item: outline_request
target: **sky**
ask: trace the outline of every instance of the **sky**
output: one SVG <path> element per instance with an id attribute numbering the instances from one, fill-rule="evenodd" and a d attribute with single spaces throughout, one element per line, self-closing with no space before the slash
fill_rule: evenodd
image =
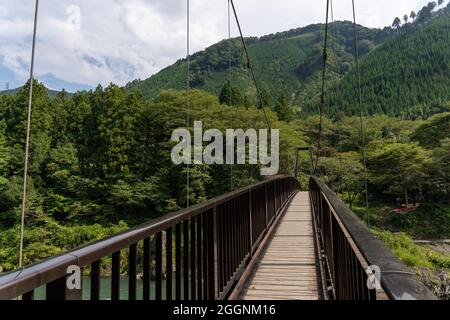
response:
<path id="1" fill-rule="evenodd" d="M 52 89 L 66 88 L 72 91 L 94 87 L 98 84 L 107 85 L 111 82 L 122 85 L 136 78 L 144 79 L 186 56 L 186 0 L 39 0 L 39 7 L 36 50 L 35 76 Z M 7 82 L 11 88 L 22 85 L 29 75 L 34 9 L 35 0 L 0 0 L 0 90 L 6 89 Z M 304 26 L 325 21 L 326 0 L 234 0 L 245 36 L 259 36 Z M 190 0 L 191 38 L 190 42 L 191 52 L 199 51 L 227 37 L 227 0 Z M 355 0 L 358 23 L 370 27 L 383 27 L 391 24 L 396 16 L 402 17 L 406 13 L 419 10 L 430 0 Z M 351 20 L 351 0 L 334 0 L 334 15 L 336 20 Z M 233 23 L 232 35 L 237 36 L 237 29 Z"/>

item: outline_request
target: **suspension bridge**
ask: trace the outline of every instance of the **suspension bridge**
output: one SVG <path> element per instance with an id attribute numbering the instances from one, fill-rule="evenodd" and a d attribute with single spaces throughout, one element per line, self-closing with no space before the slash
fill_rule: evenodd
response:
<path id="1" fill-rule="evenodd" d="M 37 263 L 0 276 L 0 299 L 34 300 L 37 292 L 43 288 L 46 300 L 98 300 L 102 299 L 121 300 L 124 287 L 127 300 L 389 300 L 434 300 L 434 296 L 416 277 L 414 271 L 403 264 L 339 198 L 336 194 L 316 176 L 313 169 L 308 188 L 302 189 L 297 179 L 289 176 L 276 176 L 259 183 L 161 217 L 127 231 Z M 259 107 L 264 111 L 257 83 L 234 4 L 229 0 L 228 16 L 230 25 L 231 8 L 236 19 L 249 69 L 259 98 Z M 32 86 L 31 80 L 23 195 L 21 241 L 22 254 L 24 214 L 25 210 L 28 148 L 30 125 Z M 80 277 L 88 279 L 79 287 L 71 288 L 67 283 L 72 274 L 67 272 L 74 266 L 81 269 Z M 102 297 L 102 273 L 106 263 L 110 272 L 107 297 Z M 323 79 L 325 79 L 328 20 L 330 1 L 327 1 L 327 12 Z M 189 65 L 189 4 L 188 0 L 187 56 Z M 188 69 L 187 81 L 188 93 L 187 107 L 189 111 L 190 74 Z M 357 37 L 355 28 L 355 54 L 358 66 Z M 320 112 L 322 119 L 324 100 L 323 87 Z M 321 122 L 317 149 L 320 150 L 322 124 Z M 36 1 L 35 29 L 33 39 L 35 39 L 38 1 Z M 318 150 L 315 166 L 319 160 L 320 154 Z M 189 193 L 189 173 L 186 178 Z M 34 79 L 32 66 L 30 80 Z M 352 0 L 355 26 L 356 18 Z M 124 275 L 128 281 L 124 286 Z M 361 116 L 361 134 L 363 124 Z"/>

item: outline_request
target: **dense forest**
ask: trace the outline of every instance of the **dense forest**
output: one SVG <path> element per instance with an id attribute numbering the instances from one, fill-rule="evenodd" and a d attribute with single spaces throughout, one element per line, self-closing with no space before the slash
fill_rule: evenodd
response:
<path id="1" fill-rule="evenodd" d="M 186 167 L 173 165 L 169 156 L 174 143 L 170 142 L 172 131 L 186 125 L 186 94 L 181 92 L 166 91 L 150 102 L 145 100 L 139 95 L 113 85 L 90 92 L 79 92 L 70 97 L 64 91 L 53 98 L 49 97 L 43 85 L 36 83 L 34 87 L 33 104 L 32 137 L 30 149 L 30 177 L 28 205 L 25 261 L 29 263 L 105 235 L 175 210 L 186 205 Z M 14 95 L 0 95 L 0 229 L 0 264 L 4 270 L 13 269 L 17 262 L 18 228 L 23 166 L 24 131 L 26 119 L 27 85 Z M 232 126 L 239 128 L 265 128 L 266 124 L 262 112 L 250 107 L 220 105 L 218 98 L 200 91 L 193 91 L 191 95 L 190 128 L 195 120 L 203 121 L 204 130 L 215 128 L 223 130 Z M 230 166 L 219 166 L 195 165 L 190 168 L 190 203 L 194 204 L 230 191 Z M 268 111 L 268 116 L 274 126 L 280 129 L 281 173 L 288 173 L 292 170 L 294 151 L 297 144 L 302 144 L 302 136 L 288 125 L 277 121 L 275 113 Z M 233 170 L 233 189 L 243 187 L 261 179 L 258 166 L 239 166 Z"/>
<path id="2" fill-rule="evenodd" d="M 48 91 L 42 83 L 34 82 L 29 181 L 25 239 L 25 264 L 31 263 L 117 232 L 186 206 L 188 193 L 191 205 L 261 180 L 257 165 L 221 166 L 194 165 L 189 168 L 173 165 L 169 154 L 174 143 L 170 142 L 172 130 L 182 127 L 192 128 L 194 121 L 202 120 L 204 129 L 249 128 L 267 128 L 263 112 L 257 108 L 256 93 L 247 71 L 239 38 L 223 41 L 192 56 L 190 123 L 186 123 L 186 60 L 181 60 L 145 81 L 135 80 L 122 88 L 113 84 L 93 90 L 74 93 Z M 417 246 L 412 239 L 448 239 L 450 235 L 450 6 L 438 10 L 429 4 L 402 25 L 396 18 L 393 25 L 382 30 L 359 27 L 364 112 L 363 123 L 367 161 L 370 213 L 368 222 L 375 233 L 386 242 L 406 264 L 416 267 L 420 275 L 431 272 L 426 278 L 434 286 L 438 270 L 450 271 L 450 255 L 434 248 Z M 260 82 L 263 104 L 272 127 L 280 129 L 280 174 L 292 174 L 296 147 L 310 147 L 319 155 L 318 174 L 365 222 L 362 144 L 358 111 L 352 23 L 338 21 L 331 27 L 329 56 L 326 75 L 325 110 L 320 151 L 316 149 L 319 129 L 318 102 L 320 87 L 324 25 L 319 24 L 258 38 L 246 38 L 257 78 Z M 19 226 L 28 85 L 0 95 L 0 272 L 12 270 L 18 265 Z M 301 159 L 301 184 L 306 188 L 311 161 L 305 153 Z M 191 177 L 190 189 L 186 190 L 186 169 Z M 230 55 L 232 68 L 232 83 L 228 83 Z M 398 214 L 399 210 L 414 207 L 409 214 Z"/>
<path id="3" fill-rule="evenodd" d="M 398 37 L 388 41 L 379 48 L 370 53 L 364 60 L 361 66 L 362 92 L 365 112 L 369 114 L 382 113 L 395 116 L 410 117 L 422 113 L 427 104 L 434 101 L 450 101 L 450 40 L 450 6 L 439 11 L 431 22 L 422 17 L 424 13 L 420 14 L 413 23 L 409 23 L 397 28 Z M 330 89 L 329 96 L 329 104 L 335 114 L 339 106 L 339 111 L 348 115 L 354 114 L 358 99 L 357 91 L 358 83 L 354 69 L 341 81 Z M 428 6 L 421 10 L 429 11 Z"/>
<path id="4" fill-rule="evenodd" d="M 43 85 L 36 83 L 35 87 L 30 166 L 30 192 L 28 203 L 25 261 L 32 262 L 183 207 L 186 203 L 185 175 L 186 167 L 173 165 L 170 159 L 170 134 L 175 129 L 186 125 L 186 97 L 184 92 L 165 91 L 152 101 L 145 100 L 139 95 L 113 85 L 90 92 L 79 92 L 70 97 L 64 92 L 53 98 L 49 97 Z M 384 116 L 365 118 L 368 147 L 368 164 L 373 225 L 384 227 L 394 231 L 405 231 L 415 238 L 444 238 L 450 236 L 450 209 L 449 205 L 450 183 L 450 113 L 443 113 L 424 120 L 401 120 Z M 18 230 L 22 164 L 27 86 L 14 95 L 0 96 L 0 212 L 0 262 L 3 270 L 13 269 L 17 262 Z M 337 122 L 324 119 L 324 138 L 319 165 L 320 176 L 357 212 L 362 199 L 363 189 L 363 174 L 360 152 L 359 118 L 346 117 Z M 220 105 L 219 98 L 202 91 L 193 91 L 191 98 L 191 120 L 202 120 L 205 128 L 265 128 L 266 124 L 261 110 L 252 107 Z M 281 174 L 292 174 L 296 147 L 317 144 L 318 115 L 285 122 L 279 121 L 275 112 L 267 110 L 272 125 L 280 129 Z M 191 168 L 190 203 L 196 203 L 230 191 L 230 166 L 216 166 L 196 165 Z M 257 166 L 243 165 L 233 169 L 234 189 L 261 179 Z M 402 216 L 394 214 L 391 208 L 400 208 L 408 203 L 420 202 L 424 205 L 413 214 Z M 305 187 L 311 159 L 302 157 L 302 182 Z"/>

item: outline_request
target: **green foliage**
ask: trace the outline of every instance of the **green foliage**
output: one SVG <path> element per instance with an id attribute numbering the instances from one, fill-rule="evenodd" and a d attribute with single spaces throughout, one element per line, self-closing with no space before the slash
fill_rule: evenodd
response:
<path id="1" fill-rule="evenodd" d="M 6 136 L 5 131 L 5 121 L 3 120 L 1 121 L 0 122 L 0 192 L 4 188 L 8 181 L 7 176 L 8 168 L 10 159 L 9 148 L 8 148 Z"/>
<path id="2" fill-rule="evenodd" d="M 419 246 L 413 243 L 412 239 L 404 233 L 392 233 L 388 231 L 372 230 L 402 261 L 409 266 L 418 268 L 421 267 L 436 269 L 450 269 L 450 255 L 446 254 L 441 254 L 429 248 Z"/>
<path id="3" fill-rule="evenodd" d="M 450 101 L 445 102 L 437 100 L 430 103 L 425 103 L 415 106 L 410 109 L 405 117 L 410 120 L 416 120 L 418 119 L 427 120 L 433 116 L 442 113 L 450 112 Z"/>
<path id="4" fill-rule="evenodd" d="M 68 142 L 62 145 L 58 145 L 49 152 L 48 159 L 44 171 L 47 178 L 47 183 L 52 189 L 72 194 L 76 193 L 78 176 L 80 172 L 79 161 L 76 149 L 72 143 Z"/>
<path id="5" fill-rule="evenodd" d="M 435 147 L 438 147 L 443 139 L 450 138 L 450 113 L 442 113 L 444 114 L 439 114 L 433 117 L 419 126 L 413 134 L 412 139 L 419 142 L 419 144 L 425 148 L 431 149 Z"/>
<path id="6" fill-rule="evenodd" d="M 219 102 L 222 104 L 230 106 L 248 106 L 248 102 L 246 98 L 241 93 L 238 88 L 232 86 L 231 87 L 229 82 L 227 82 L 222 89 L 219 96 Z"/>
<path id="7" fill-rule="evenodd" d="M 395 213 L 391 215 L 389 221 L 393 228 L 406 232 L 415 238 L 424 239 L 446 239 L 450 237 L 450 206 L 431 204 L 423 204 L 417 211 L 407 214 L 400 215 Z"/>
<path id="8" fill-rule="evenodd" d="M 446 201 L 443 199 L 447 199 L 447 203 L 450 196 L 450 138 L 445 138 L 447 139 L 441 140 L 441 145 L 433 150 L 433 161 L 431 166 L 431 170 L 432 176 L 430 189 L 431 187 L 434 191 L 434 193 L 440 195 L 441 202 Z"/>
<path id="9" fill-rule="evenodd" d="M 277 113 L 278 117 L 281 121 L 289 122 L 294 119 L 293 118 L 294 115 L 293 108 L 290 101 L 289 97 L 286 92 L 287 91 L 283 91 L 283 92 L 278 98 L 275 105 L 274 110 Z"/>
<path id="10" fill-rule="evenodd" d="M 88 224 L 80 225 L 69 225 L 63 226 L 51 218 L 46 218 L 42 225 L 38 227 L 27 227 L 25 231 L 25 237 L 24 242 L 25 246 L 24 257 L 24 263 L 29 264 L 60 253 L 87 243 L 107 237 L 107 236 L 121 232 L 129 228 L 125 222 L 121 221 L 113 225 Z M 12 270 L 16 267 L 18 262 L 19 226 L 0 232 L 0 270 L 6 271 Z"/>
<path id="11" fill-rule="evenodd" d="M 321 160 L 319 169 L 323 175 L 324 182 L 337 192 L 342 193 L 345 202 L 352 208 L 355 202 L 361 194 L 364 187 L 364 182 L 363 167 L 358 153 L 354 152 L 340 153 L 333 157 L 326 157 Z"/>
<path id="12" fill-rule="evenodd" d="M 441 139 L 447 129 L 447 122 L 438 120 L 446 117 L 446 113 L 424 121 L 401 120 L 382 115 L 363 118 L 367 146 L 366 151 L 368 170 L 369 203 L 370 207 L 369 214 L 371 225 L 407 232 L 415 237 L 448 238 L 448 209 L 450 188 L 450 138 L 444 138 L 435 148 L 431 144 L 425 149 L 412 139 L 427 137 Z M 343 199 L 362 220 L 366 222 L 366 208 L 364 198 L 364 185 L 360 133 L 360 117 L 344 117 L 334 123 L 325 117 L 321 149 L 317 174 Z M 305 136 L 305 140 L 313 147 L 314 159 L 316 155 L 318 124 L 318 116 L 312 116 L 293 123 Z M 421 203 L 420 207 L 414 212 L 402 215 L 394 214 L 393 210 L 404 206 L 406 202 L 412 204 Z M 300 163 L 304 172 L 308 172 L 311 165 L 309 157 L 305 154 Z M 424 134 L 420 134 L 423 128 Z"/>
<path id="13" fill-rule="evenodd" d="M 426 168 L 431 162 L 430 155 L 421 147 L 411 143 L 406 143 L 402 144 L 396 143 L 384 145 L 377 145 L 377 149 L 372 151 L 368 160 L 368 167 L 370 171 L 370 178 L 375 185 L 386 192 L 392 194 L 404 195 L 406 204 L 409 204 L 408 195 L 408 191 L 419 186 L 425 182 L 426 176 Z"/>

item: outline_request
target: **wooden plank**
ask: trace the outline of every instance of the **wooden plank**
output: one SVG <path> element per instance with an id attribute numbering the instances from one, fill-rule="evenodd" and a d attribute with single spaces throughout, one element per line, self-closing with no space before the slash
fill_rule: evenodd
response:
<path id="1" fill-rule="evenodd" d="M 290 278 L 297 279 L 301 277 L 304 278 L 311 279 L 315 279 L 315 277 L 311 277 L 310 272 L 311 274 L 311 271 L 307 272 L 302 272 L 304 273 L 299 272 L 297 273 L 293 272 L 279 271 L 286 273 L 282 275 L 276 275 L 275 273 L 267 272 L 263 272 L 265 271 L 261 272 L 258 272 L 259 277 L 263 277 L 277 279 L 281 279 Z"/>
<path id="2" fill-rule="evenodd" d="M 293 200 L 290 206 L 280 221 L 264 250 L 262 255 L 258 260 L 252 274 L 241 292 L 240 299 L 245 300 L 287 300 L 291 299 L 298 300 L 317 300 L 319 297 L 317 279 L 317 274 L 312 217 L 308 193 L 299 193 Z"/>
<path id="3" fill-rule="evenodd" d="M 299 287 L 278 284 L 277 286 L 271 285 L 263 285 L 253 284 L 249 286 L 248 290 L 249 292 L 253 290 L 256 291 L 264 291 L 268 293 L 270 293 L 273 291 L 277 292 L 282 291 L 284 295 L 288 293 L 291 294 L 299 295 L 303 294 L 316 295 L 316 292 L 314 288 L 314 285 L 303 283 L 300 290 Z"/>
<path id="4" fill-rule="evenodd" d="M 301 300 L 306 297 L 319 299 L 318 298 L 318 294 L 317 293 L 309 292 L 300 292 L 296 293 L 283 291 L 272 291 L 252 290 L 244 290 L 242 295 L 249 295 L 265 297 L 269 297 L 275 300 L 290 298 L 296 299 L 297 300 Z"/>
<path id="5" fill-rule="evenodd" d="M 285 297 L 281 297 L 273 296 L 272 297 L 264 296 L 252 295 L 248 294 L 242 298 L 242 300 L 249 301 L 256 301 L 275 300 L 298 300 L 294 298 Z M 315 299 L 310 299 L 313 300 L 317 300 Z"/>
<path id="6" fill-rule="evenodd" d="M 316 279 L 316 277 L 311 276 L 310 273 L 312 272 L 294 273 L 286 273 L 282 275 L 279 274 L 279 275 L 271 273 L 263 272 L 258 272 L 253 279 L 259 279 L 257 278 L 265 279 L 263 278 L 272 279 L 283 279 L 287 278 L 294 279 Z"/>
<path id="7" fill-rule="evenodd" d="M 263 285 L 272 284 L 275 286 L 283 285 L 296 287 L 303 284 L 308 283 L 315 283 L 317 279 L 304 278 L 294 279 L 284 284 L 280 284 L 280 281 L 274 278 L 266 278 L 260 277 L 262 278 L 253 278 L 252 283 L 252 285 Z"/>

